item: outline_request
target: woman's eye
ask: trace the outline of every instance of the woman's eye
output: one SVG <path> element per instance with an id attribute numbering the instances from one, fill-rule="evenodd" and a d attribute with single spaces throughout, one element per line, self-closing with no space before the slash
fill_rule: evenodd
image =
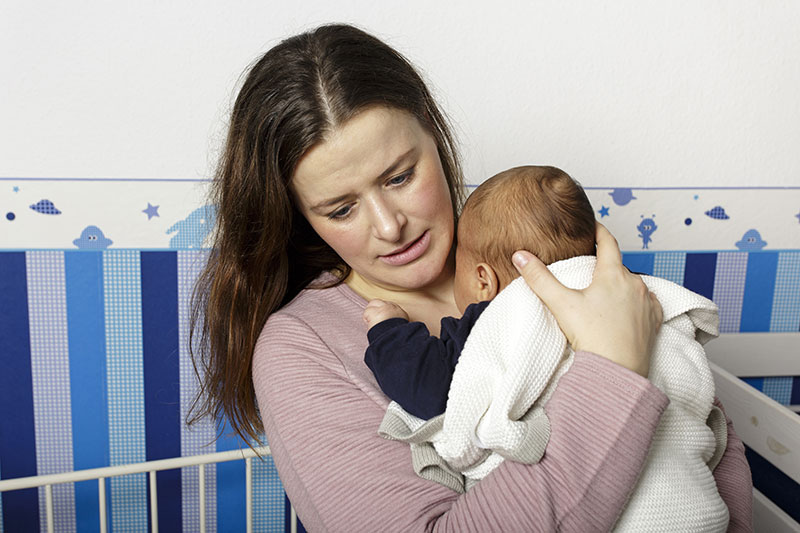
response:
<path id="1" fill-rule="evenodd" d="M 408 171 L 402 174 L 389 179 L 388 184 L 394 186 L 401 185 L 410 179 L 413 173 L 413 169 Z"/>
<path id="2" fill-rule="evenodd" d="M 351 210 L 351 206 L 347 205 L 329 214 L 328 217 L 330 219 L 342 219 L 347 217 Z"/>

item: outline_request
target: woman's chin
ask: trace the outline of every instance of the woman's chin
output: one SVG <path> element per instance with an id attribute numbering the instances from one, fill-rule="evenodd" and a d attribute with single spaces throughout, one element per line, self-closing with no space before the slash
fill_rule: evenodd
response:
<path id="1" fill-rule="evenodd" d="M 427 262 L 416 265 L 408 265 L 405 272 L 398 272 L 393 284 L 404 290 L 417 290 L 426 288 L 437 284 L 444 281 L 453 275 L 447 267 L 446 258 L 445 260 L 434 262 Z"/>

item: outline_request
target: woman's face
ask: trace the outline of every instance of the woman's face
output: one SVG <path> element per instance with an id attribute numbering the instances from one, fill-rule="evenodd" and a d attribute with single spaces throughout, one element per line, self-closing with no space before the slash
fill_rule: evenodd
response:
<path id="1" fill-rule="evenodd" d="M 315 230 L 364 281 L 379 287 L 394 290 L 423 288 L 450 274 L 445 270 L 453 242 L 454 220 L 450 195 L 434 139 L 411 114 L 391 108 L 372 107 L 361 112 L 331 134 L 327 140 L 311 148 L 299 162 L 290 185 L 300 210 Z"/>

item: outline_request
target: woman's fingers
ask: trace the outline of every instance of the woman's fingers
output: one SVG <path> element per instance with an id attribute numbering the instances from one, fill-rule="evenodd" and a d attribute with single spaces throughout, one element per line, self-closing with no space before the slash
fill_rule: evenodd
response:
<path id="1" fill-rule="evenodd" d="M 581 319 L 574 311 L 580 307 L 581 293 L 564 286 L 536 256 L 526 251 L 516 251 L 512 257 L 512 261 L 530 288 L 548 308 L 556 319 L 560 328 L 571 345 L 576 347 L 575 338 L 576 329 L 574 323 Z"/>
<path id="2" fill-rule="evenodd" d="M 663 309 L 657 297 L 654 292 L 649 292 L 649 296 L 651 301 L 652 306 L 653 318 L 656 324 L 655 329 L 657 333 L 660 329 L 661 325 L 663 322 Z"/>
<path id="3" fill-rule="evenodd" d="M 512 261 L 529 286 L 533 291 L 558 318 L 558 310 L 572 291 L 561 284 L 544 264 L 535 256 L 529 252 L 520 250 L 514 253 L 512 257 Z"/>
<path id="4" fill-rule="evenodd" d="M 596 222 L 597 262 L 598 268 L 618 267 L 622 265 L 621 255 L 618 243 L 616 239 L 603 224 Z"/>
<path id="5" fill-rule="evenodd" d="M 648 374 L 651 348 L 661 321 L 662 309 L 654 295 L 650 293 L 640 277 L 632 274 L 623 266 L 617 241 L 603 225 L 597 223 L 597 264 L 591 284 L 583 290 L 572 290 L 562 285 L 542 263 L 529 252 L 519 251 L 512 256 L 513 262 L 530 287 L 551 311 L 573 349 L 591 351 L 644 376 Z"/>

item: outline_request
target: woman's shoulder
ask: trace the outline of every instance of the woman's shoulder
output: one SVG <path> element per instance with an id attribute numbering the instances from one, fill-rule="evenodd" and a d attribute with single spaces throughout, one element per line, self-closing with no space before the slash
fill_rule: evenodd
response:
<path id="1" fill-rule="evenodd" d="M 318 329 L 333 326 L 342 319 L 354 316 L 360 317 L 366 305 L 365 301 L 344 283 L 328 286 L 329 279 L 325 277 L 320 277 L 304 289 L 288 303 L 270 316 L 267 321 L 267 327 L 274 323 L 284 324 L 294 322 L 303 322 L 311 329 Z"/>
<path id="2" fill-rule="evenodd" d="M 318 383 L 322 376 L 336 376 L 353 384 L 375 398 L 385 401 L 372 374 L 364 363 L 364 354 L 368 344 L 367 329 L 362 317 L 366 302 L 346 285 L 341 284 L 333 287 L 323 288 L 307 288 L 285 306 L 270 316 L 261 332 L 255 348 L 253 359 L 253 374 L 256 385 L 274 375 L 302 377 L 301 381 L 309 379 Z"/>
<path id="3" fill-rule="evenodd" d="M 292 357 L 308 357 L 314 353 L 317 360 L 324 356 L 332 356 L 349 366 L 350 360 L 356 355 L 361 360 L 366 344 L 366 327 L 363 322 L 362 315 L 366 302 L 348 287 L 344 284 L 318 289 L 313 283 L 287 304 L 269 317 L 261 332 L 256 345 L 255 358 L 267 358 L 279 354 L 281 358 Z"/>

